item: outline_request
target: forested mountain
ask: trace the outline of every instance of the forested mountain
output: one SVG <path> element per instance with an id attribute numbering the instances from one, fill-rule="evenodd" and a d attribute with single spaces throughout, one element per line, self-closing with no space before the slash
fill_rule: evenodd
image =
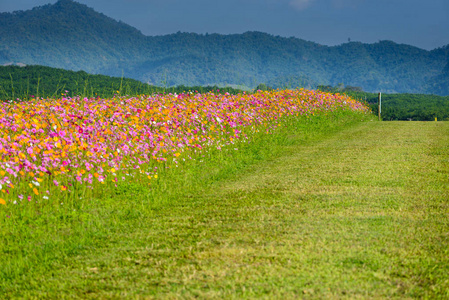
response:
<path id="1" fill-rule="evenodd" d="M 181 33 L 159 36 L 146 36 L 133 27 L 108 17 L 72 0 L 61 0 L 54 4 L 35 8 L 31 10 L 0 14 L 0 64 L 16 63 L 37 64 L 73 70 L 82 70 L 93 73 L 128 77 L 160 86 L 225 84 L 234 85 L 244 85 L 253 88 L 260 83 L 294 87 L 300 86 L 313 87 L 317 85 L 335 85 L 339 83 L 361 87 L 367 91 L 422 93 L 434 93 L 449 96 L 449 46 L 429 51 L 384 40 L 374 44 L 353 42 L 331 47 L 295 38 L 280 37 L 258 32 L 249 32 L 233 35 Z"/>

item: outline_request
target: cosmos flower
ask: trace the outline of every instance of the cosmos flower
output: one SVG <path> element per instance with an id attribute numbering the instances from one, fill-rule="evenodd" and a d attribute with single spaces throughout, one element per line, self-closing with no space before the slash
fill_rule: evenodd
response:
<path id="1" fill-rule="evenodd" d="M 70 97 L 59 99 L 47 99 L 35 98 L 28 102 L 4 103 L 0 108 L 0 127 L 2 131 L 0 138 L 0 191 L 6 183 L 12 188 L 21 183 L 37 195 L 37 187 L 48 188 L 58 186 L 60 191 L 66 191 L 70 182 L 80 184 L 88 183 L 92 187 L 94 177 L 102 184 L 116 182 L 126 174 L 132 177 L 143 169 L 151 171 L 147 174 L 156 180 L 157 166 L 164 166 L 169 161 L 177 164 L 210 149 L 234 149 L 239 141 L 250 141 L 252 134 L 259 132 L 274 133 L 287 118 L 339 110 L 369 111 L 366 106 L 348 96 L 301 89 L 270 91 L 236 95 L 208 93 L 204 94 L 190 93 L 129 97 L 117 96 L 111 99 Z M 19 192 L 26 194 L 29 190 L 14 191 L 15 198 Z"/>

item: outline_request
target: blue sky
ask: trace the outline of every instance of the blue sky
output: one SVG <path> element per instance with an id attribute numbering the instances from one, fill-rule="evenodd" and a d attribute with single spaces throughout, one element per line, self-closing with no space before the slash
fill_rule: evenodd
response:
<path id="1" fill-rule="evenodd" d="M 287 37 L 292 36 L 327 45 L 337 45 L 347 42 L 349 38 L 353 41 L 372 43 L 382 40 L 392 40 L 398 43 L 405 43 L 429 50 L 449 44 L 449 0 L 76 0 L 115 19 L 120 20 L 137 28 L 147 35 L 162 35 L 180 31 L 185 32 L 230 34 L 251 31 L 260 31 Z M 36 6 L 57 2 L 55 0 L 0 0 L 0 12 L 31 9 Z"/>

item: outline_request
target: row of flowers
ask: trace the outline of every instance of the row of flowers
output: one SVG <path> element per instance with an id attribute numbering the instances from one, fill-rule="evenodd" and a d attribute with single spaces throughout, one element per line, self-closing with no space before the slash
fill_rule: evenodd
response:
<path id="1" fill-rule="evenodd" d="M 158 169 L 166 163 L 176 164 L 182 159 L 190 159 L 192 155 L 211 147 L 220 149 L 241 140 L 251 139 L 251 133 L 262 129 L 272 133 L 284 118 L 340 109 L 368 111 L 366 106 L 350 97 L 302 89 L 298 90 L 283 90 L 234 95 L 209 93 L 205 94 L 191 93 L 130 97 L 115 97 L 110 99 L 86 98 L 37 99 L 20 103 L 2 103 L 0 111 L 0 194 L 0 204 L 6 204 L 6 199 L 12 202 L 33 198 L 47 199 L 50 193 L 49 186 L 56 187 L 62 192 L 70 191 L 74 185 L 85 185 L 91 188 L 96 181 L 101 184 L 117 182 L 126 178 L 117 174 L 139 172 L 149 180 L 157 178 Z"/>

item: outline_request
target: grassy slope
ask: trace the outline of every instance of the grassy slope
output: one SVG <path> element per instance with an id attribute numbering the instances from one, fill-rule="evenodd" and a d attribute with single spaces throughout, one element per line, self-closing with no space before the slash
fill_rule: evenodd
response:
<path id="1" fill-rule="evenodd" d="M 146 296 L 200 298 L 283 297 L 390 297 L 405 298 L 431 296 L 449 297 L 449 231 L 447 191 L 449 187 L 449 123 L 387 122 L 348 123 L 336 117 L 332 124 L 327 121 L 306 121 L 298 125 L 298 131 L 255 143 L 255 147 L 234 152 L 218 164 L 194 164 L 178 183 L 183 192 L 167 190 L 163 193 L 158 192 L 169 179 L 160 182 L 153 194 L 136 185 L 107 200 L 93 200 L 77 207 L 52 209 L 37 219 L 20 217 L 15 226 L 6 225 L 8 234 L 3 234 L 3 258 L 10 259 L 1 272 L 0 292 L 10 296 L 54 296 L 64 294 L 82 298 Z"/>

